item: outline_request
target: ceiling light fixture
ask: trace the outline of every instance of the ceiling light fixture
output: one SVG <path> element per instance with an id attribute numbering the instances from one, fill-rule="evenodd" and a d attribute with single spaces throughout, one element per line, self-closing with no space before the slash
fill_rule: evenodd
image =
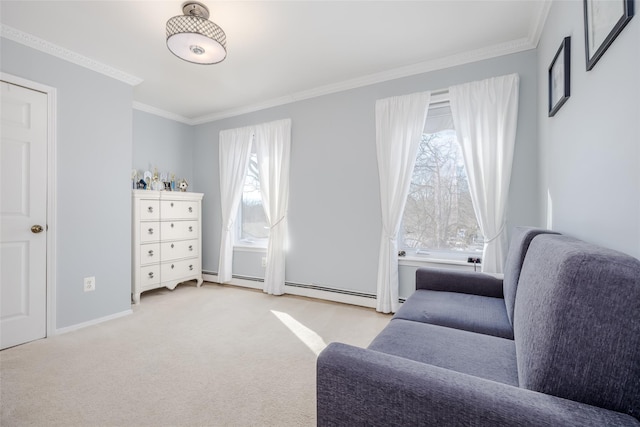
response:
<path id="1" fill-rule="evenodd" d="M 226 56 L 226 36 L 223 30 L 217 25 L 209 20 L 209 10 L 204 4 L 193 1 L 187 1 L 182 7 L 184 15 L 176 16 L 168 20 L 166 25 L 167 47 L 176 56 L 186 61 L 199 64 L 214 64 L 223 61 Z"/>

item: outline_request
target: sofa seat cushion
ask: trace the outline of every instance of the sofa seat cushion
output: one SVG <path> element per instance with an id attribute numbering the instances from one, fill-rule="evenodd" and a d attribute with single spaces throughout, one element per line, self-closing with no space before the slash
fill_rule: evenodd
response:
<path id="1" fill-rule="evenodd" d="M 474 333 L 457 329 L 394 318 L 367 348 L 380 352 L 486 379 L 518 387 L 518 379 L 515 346 L 514 341 L 493 336 Z"/>
<path id="2" fill-rule="evenodd" d="M 513 339 L 513 330 L 508 317 L 504 299 L 462 293 L 425 290 L 416 290 L 402 305 L 395 315 L 393 319 L 403 319 L 475 332 L 503 338 Z"/>

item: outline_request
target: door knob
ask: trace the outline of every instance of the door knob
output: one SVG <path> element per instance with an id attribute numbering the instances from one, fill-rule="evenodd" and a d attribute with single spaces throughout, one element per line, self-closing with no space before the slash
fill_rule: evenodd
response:
<path id="1" fill-rule="evenodd" d="M 36 234 L 42 232 L 44 230 L 42 226 L 40 225 L 33 225 L 31 228 L 32 233 Z"/>

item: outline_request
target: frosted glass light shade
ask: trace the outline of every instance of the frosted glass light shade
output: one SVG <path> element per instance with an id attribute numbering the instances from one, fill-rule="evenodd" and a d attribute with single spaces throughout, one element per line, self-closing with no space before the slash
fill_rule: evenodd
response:
<path id="1" fill-rule="evenodd" d="M 184 16 L 176 16 L 167 21 L 166 29 L 167 41 L 167 47 L 173 54 L 186 61 L 201 64 L 213 64 L 218 63 L 224 60 L 226 56 L 226 36 L 223 30 L 216 24 L 206 19 L 196 16 L 182 15 Z"/>

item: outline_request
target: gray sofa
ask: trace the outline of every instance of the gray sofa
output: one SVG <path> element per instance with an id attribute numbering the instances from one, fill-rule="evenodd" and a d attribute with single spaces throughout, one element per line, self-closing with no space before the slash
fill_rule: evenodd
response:
<path id="1" fill-rule="evenodd" d="M 416 290 L 395 314 L 394 319 L 404 319 L 459 329 L 513 339 L 513 315 L 517 285 L 524 259 L 530 243 L 535 236 L 546 233 L 559 234 L 553 231 L 529 227 L 515 227 L 512 233 L 509 249 L 504 269 L 504 279 L 487 274 L 446 269 L 426 268 L 418 269 L 416 273 Z"/>
<path id="2" fill-rule="evenodd" d="M 518 272 L 506 270 L 503 284 L 488 278 L 486 288 L 480 283 L 475 288 L 493 289 L 489 295 L 478 295 L 473 287 L 454 277 L 457 273 L 418 271 L 420 287 L 435 275 L 441 277 L 439 289 L 419 289 L 423 297 L 408 299 L 405 305 L 366 349 L 333 342 L 317 358 L 317 419 L 320 426 L 338 425 L 397 426 L 425 425 L 438 426 L 595 426 L 640 425 L 640 260 L 565 236 L 536 233 L 519 256 L 526 254 Z M 460 305 L 449 300 L 451 315 L 428 298 L 448 294 L 462 294 Z M 497 299 L 485 304 L 483 298 L 466 300 L 466 296 Z M 453 292 L 445 283 L 457 285 L 460 292 Z M 429 310 L 419 308 L 421 301 L 430 306 Z M 476 305 L 486 308 L 474 312 Z"/>

